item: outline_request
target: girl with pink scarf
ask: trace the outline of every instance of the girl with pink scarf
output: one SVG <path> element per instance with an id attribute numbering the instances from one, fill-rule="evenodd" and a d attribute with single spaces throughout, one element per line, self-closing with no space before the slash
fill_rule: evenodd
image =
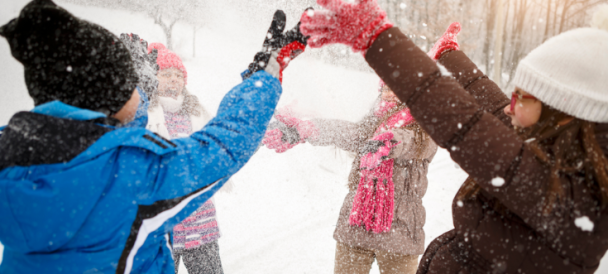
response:
<path id="1" fill-rule="evenodd" d="M 316 146 L 332 145 L 356 154 L 348 181 L 349 192 L 344 201 L 334 235 L 337 242 L 335 272 L 340 274 L 369 273 L 373 261 L 377 260 L 381 273 L 415 273 L 418 263 L 418 256 L 424 252 L 424 235 L 425 211 L 421 201 L 426 191 L 428 166 L 437 151 L 437 146 L 419 126 L 410 114 L 408 108 L 400 102 L 390 89 L 381 82 L 380 87 L 381 95 L 376 105 L 362 121 L 355 123 L 340 120 L 314 119 L 305 121 L 286 114 L 275 115 L 279 123 L 272 125 L 263 142 L 267 147 L 282 153 L 298 144 L 306 142 Z"/>

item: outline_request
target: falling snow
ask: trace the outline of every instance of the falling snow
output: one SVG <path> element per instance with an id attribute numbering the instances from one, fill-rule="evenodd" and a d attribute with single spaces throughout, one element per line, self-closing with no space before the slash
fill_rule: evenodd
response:
<path id="1" fill-rule="evenodd" d="M 594 225 L 594 224 L 587 216 L 583 216 L 575 219 L 575 225 L 584 231 L 593 231 Z"/>

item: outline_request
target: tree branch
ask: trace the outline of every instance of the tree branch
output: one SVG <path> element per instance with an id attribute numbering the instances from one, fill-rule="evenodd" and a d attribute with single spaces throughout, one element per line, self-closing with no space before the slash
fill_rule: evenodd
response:
<path id="1" fill-rule="evenodd" d="M 604 3 L 608 3 L 608 1 L 606 0 L 598 0 L 598 1 L 588 4 L 580 8 L 580 9 L 573 13 L 569 15 L 566 19 L 567 20 L 569 20 L 577 14 L 583 12 L 587 10 L 587 9 L 599 4 Z"/>

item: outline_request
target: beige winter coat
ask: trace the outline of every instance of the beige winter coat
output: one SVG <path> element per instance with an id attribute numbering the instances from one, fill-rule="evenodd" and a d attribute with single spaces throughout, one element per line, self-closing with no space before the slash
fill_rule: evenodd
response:
<path id="1" fill-rule="evenodd" d="M 348 222 L 358 182 L 359 155 L 355 158 L 349 178 L 349 192 L 345 199 L 341 209 L 334 237 L 337 241 L 352 246 L 407 255 L 418 255 L 424 252 L 424 243 L 425 237 L 423 229 L 425 221 L 425 210 L 422 204 L 422 198 L 426 191 L 428 182 L 427 178 L 428 166 L 437 151 L 437 145 L 425 134 L 421 142 L 413 128 L 392 129 L 394 140 L 402 143 L 392 149 L 389 156 L 395 160 L 393 178 L 395 189 L 395 198 L 392 227 L 390 232 L 377 234 L 368 231 L 361 227 L 351 226 Z M 358 153 L 360 147 L 367 142 L 370 130 L 375 131 L 379 119 L 372 115 L 368 115 L 362 122 L 358 123 L 336 120 L 317 119 L 313 121 L 319 130 L 319 138 L 308 142 L 313 145 L 332 145 L 350 152 Z"/>

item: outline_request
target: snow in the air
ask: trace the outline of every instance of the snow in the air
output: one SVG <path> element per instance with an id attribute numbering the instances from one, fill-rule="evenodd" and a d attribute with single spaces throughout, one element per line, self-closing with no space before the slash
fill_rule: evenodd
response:
<path id="1" fill-rule="evenodd" d="M 222 265 L 226 274 L 311 273 L 333 273 L 336 240 L 332 237 L 340 208 L 347 191 L 347 179 L 353 156 L 333 147 L 313 147 L 304 143 L 281 155 L 262 147 L 245 167 L 233 177 L 234 187 L 230 193 L 219 193 L 214 196 L 219 226 L 222 234 L 219 243 Z M 174 31 L 175 51 L 181 55 L 188 70 L 188 90 L 199 98 L 204 107 L 214 114 L 223 95 L 241 81 L 240 73 L 245 70 L 260 47 L 274 10 L 267 7 L 257 8 L 246 1 L 240 1 L 238 9 L 233 2 L 215 1 L 208 9 L 206 23 L 196 34 L 196 57 L 193 57 L 192 27 L 178 22 Z M 306 56 L 317 51 L 309 49 L 290 64 L 283 76 L 283 93 L 278 108 L 289 106 L 303 116 L 331 118 L 357 121 L 368 111 L 377 95 L 378 77 L 370 71 L 355 71 Z M 452 228 L 451 205 L 456 192 L 468 176 L 451 160 L 447 151 L 440 149 L 429 167 L 428 188 L 423 202 L 426 209 L 425 244 L 429 244 L 431 240 Z M 136 33 L 150 42 L 164 42 L 164 35 L 160 27 L 144 14 L 94 7 L 87 7 L 61 1 L 55 1 L 76 15 L 99 24 L 116 34 L 125 33 Z M 0 105 L 0 126 L 5 125 L 15 112 L 31 110 L 34 106 L 25 87 L 22 66 L 12 58 L 7 42 L 0 39 L 0 82 L 2 86 Z M 11 0 L 2 2 L 0 12 L 0 25 L 14 18 L 28 0 Z M 593 223 L 585 216 L 575 220 L 575 224 L 584 231 L 592 231 Z M 597 273 L 608 273 L 608 259 L 604 258 Z M 491 183 L 498 188 L 504 184 L 503 178 L 494 178 Z M 292 26 L 298 18 L 288 18 L 287 25 Z M 371 273 L 380 273 L 375 263 Z M 179 273 L 187 273 L 181 263 Z M 401 3 L 399 7 L 404 10 L 407 4 Z M 350 58 L 362 58 L 359 54 Z"/>
<path id="2" fill-rule="evenodd" d="M 587 216 L 583 216 L 575 219 L 575 225 L 584 231 L 593 231 L 594 224 Z"/>
<path id="3" fill-rule="evenodd" d="M 313 147 L 304 143 L 283 154 L 262 147 L 245 167 L 233 177 L 234 187 L 231 193 L 218 193 L 214 197 L 219 225 L 222 235 L 219 241 L 220 254 L 225 273 L 235 274 L 304 273 L 333 273 L 336 240 L 332 237 L 340 209 L 347 192 L 346 183 L 352 160 L 348 153 L 329 147 Z M 198 31 L 196 57 L 192 59 L 191 30 L 188 25 L 176 29 L 177 52 L 181 54 L 188 72 L 188 90 L 200 98 L 205 108 L 215 113 L 221 99 L 228 90 L 241 81 L 240 74 L 252 60 L 255 53 L 259 50 L 274 10 L 261 10 L 253 24 L 244 24 L 238 20 L 242 15 L 230 7 L 223 7 L 219 1 L 214 9 L 232 11 L 219 16 L 207 27 Z M 378 78 L 374 73 L 349 70 L 306 57 L 314 50 L 308 50 L 292 63 L 284 73 L 284 90 L 278 108 L 289 106 L 309 117 L 323 117 L 357 121 L 368 111 L 377 95 Z M 467 175 L 453 163 L 447 151 L 439 150 L 429 169 L 429 186 L 423 201 L 426 208 L 427 219 L 425 227 L 426 243 L 453 227 L 451 219 L 451 201 Z M 124 11 L 82 6 L 56 1 L 76 15 L 102 25 L 114 33 L 133 32 L 151 41 L 163 41 L 163 32 L 145 16 Z M 21 65 L 13 59 L 5 41 L 0 43 L 0 79 L 3 83 L 4 97 L 0 102 L 0 124 L 4 126 L 15 112 L 32 109 L 33 105 L 25 87 Z M 5 11 L 0 9 L 0 22 L 18 14 L 25 1 Z M 180 274 L 186 273 L 185 267 L 180 263 Z M 380 273 L 375 263 L 371 273 Z M 288 17 L 288 26 L 296 19 Z"/>
<path id="4" fill-rule="evenodd" d="M 500 187 L 504 185 L 505 181 L 504 179 L 500 177 L 496 177 L 491 180 L 491 184 L 496 187 Z"/>

